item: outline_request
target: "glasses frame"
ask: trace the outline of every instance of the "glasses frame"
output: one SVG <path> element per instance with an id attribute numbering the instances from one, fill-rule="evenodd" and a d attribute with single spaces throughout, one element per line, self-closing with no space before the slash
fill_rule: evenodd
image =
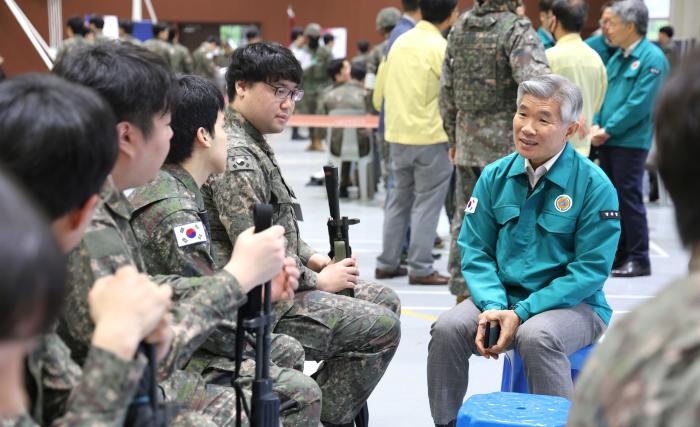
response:
<path id="1" fill-rule="evenodd" d="M 300 89 L 290 89 L 286 87 L 282 86 L 276 86 L 271 84 L 267 82 L 262 82 L 274 90 L 274 96 L 279 99 L 285 99 L 288 97 L 294 102 L 298 102 L 302 100 L 304 95 L 304 90 Z"/>

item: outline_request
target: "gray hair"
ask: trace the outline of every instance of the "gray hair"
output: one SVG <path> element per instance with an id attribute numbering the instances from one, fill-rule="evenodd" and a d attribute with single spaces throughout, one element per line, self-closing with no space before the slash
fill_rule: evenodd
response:
<path id="1" fill-rule="evenodd" d="M 571 123 L 577 121 L 582 111 L 583 101 L 581 92 L 577 86 L 567 79 L 559 75 L 552 74 L 548 74 L 530 78 L 519 85 L 517 95 L 517 106 L 521 103 L 523 96 L 527 94 L 540 99 L 553 99 L 559 103 L 562 120 L 566 123 Z"/>
<path id="2" fill-rule="evenodd" d="M 623 0 L 612 4 L 611 7 L 613 13 L 618 16 L 623 23 L 633 23 L 638 34 L 644 36 L 647 34 L 649 15 L 648 9 L 642 0 Z"/>

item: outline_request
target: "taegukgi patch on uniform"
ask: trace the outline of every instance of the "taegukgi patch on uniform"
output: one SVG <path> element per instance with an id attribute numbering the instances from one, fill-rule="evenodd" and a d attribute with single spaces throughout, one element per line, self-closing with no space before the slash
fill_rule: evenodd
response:
<path id="1" fill-rule="evenodd" d="M 478 204 L 478 199 L 474 197 L 470 197 L 469 201 L 466 206 L 465 211 L 465 213 L 469 213 L 470 214 L 474 213 Z"/>
<path id="2" fill-rule="evenodd" d="M 173 228 L 174 233 L 179 247 L 181 247 L 193 244 L 207 241 L 207 237 L 205 229 L 201 221 L 180 225 Z"/>

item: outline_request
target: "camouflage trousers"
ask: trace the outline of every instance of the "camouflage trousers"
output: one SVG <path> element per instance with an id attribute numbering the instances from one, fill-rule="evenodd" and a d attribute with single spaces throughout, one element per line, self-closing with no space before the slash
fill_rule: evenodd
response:
<path id="1" fill-rule="evenodd" d="M 470 296 L 468 288 L 461 271 L 461 255 L 457 242 L 464 217 L 464 212 L 467 203 L 472 193 L 477 180 L 481 172 L 481 168 L 474 166 L 462 166 L 456 165 L 455 172 L 454 211 L 451 223 L 451 240 L 448 261 L 448 270 L 450 278 L 448 286 L 451 293 L 461 299 L 465 299 Z"/>
<path id="2" fill-rule="evenodd" d="M 323 397 L 321 419 L 325 422 L 340 424 L 351 422 L 362 407 L 386 370 L 398 346 L 400 338 L 400 302 L 395 292 L 386 286 L 361 281 L 355 288 L 355 298 L 318 291 L 305 291 L 297 294 L 291 307 L 277 323 L 275 332 L 295 337 L 304 347 L 306 360 L 322 362 L 317 372 L 312 376 L 320 387 Z"/>
<path id="3" fill-rule="evenodd" d="M 236 397 L 232 382 L 235 370 L 235 357 L 225 357 L 212 354 L 205 351 L 199 351 L 188 364 L 186 371 L 179 371 L 162 385 L 167 399 L 179 402 L 188 410 L 197 411 L 221 426 L 234 426 L 236 417 Z M 299 426 L 317 427 L 320 419 L 321 407 L 321 391 L 313 379 L 303 374 L 304 350 L 300 343 L 288 336 L 273 334 L 271 342 L 271 353 L 270 376 L 273 381 L 273 392 L 279 397 L 281 406 L 280 417 L 281 425 L 294 427 Z M 252 395 L 252 384 L 255 378 L 255 360 L 249 347 L 236 382 L 241 385 L 249 409 Z M 245 425 L 249 425 L 245 412 L 242 416 Z"/>

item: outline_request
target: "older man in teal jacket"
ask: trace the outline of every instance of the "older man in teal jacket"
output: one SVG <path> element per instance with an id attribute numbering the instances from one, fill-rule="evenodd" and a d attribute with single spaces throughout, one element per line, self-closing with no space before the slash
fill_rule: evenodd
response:
<path id="1" fill-rule="evenodd" d="M 442 315 L 432 326 L 428 360 L 428 387 L 432 414 L 436 425 L 452 425 L 468 386 L 469 357 L 474 354 L 495 358 L 509 348 L 515 348 L 523 359 L 530 392 L 571 397 L 573 390 L 568 355 L 596 341 L 604 330 L 612 314 L 603 292 L 603 285 L 610 271 L 620 231 L 618 204 L 614 187 L 601 169 L 575 151 L 567 141 L 577 130 L 582 104 L 581 93 L 575 85 L 561 76 L 544 75 L 523 82 L 518 89 L 518 107 L 513 122 L 513 136 L 516 152 L 493 163 L 485 168 L 466 207 L 464 220 L 458 242 L 462 257 L 462 270 L 472 297 Z M 500 339 L 489 349 L 483 342 L 487 322 L 501 327 Z"/>
<path id="2" fill-rule="evenodd" d="M 611 4 L 612 15 L 606 27 L 612 44 L 621 48 L 611 58 L 607 65 L 608 87 L 600 112 L 596 115 L 591 131 L 591 144 L 599 147 L 600 164 L 615 186 L 618 192 L 622 222 L 622 232 L 612 272 L 612 276 L 621 277 L 643 276 L 651 274 L 651 269 L 648 250 L 649 244 L 645 205 L 643 201 L 642 186 L 646 160 L 651 144 L 653 132 L 652 115 L 656 95 L 669 69 L 668 63 L 662 50 L 645 38 L 648 21 L 648 11 L 644 3 L 636 0 L 627 0 Z"/>

